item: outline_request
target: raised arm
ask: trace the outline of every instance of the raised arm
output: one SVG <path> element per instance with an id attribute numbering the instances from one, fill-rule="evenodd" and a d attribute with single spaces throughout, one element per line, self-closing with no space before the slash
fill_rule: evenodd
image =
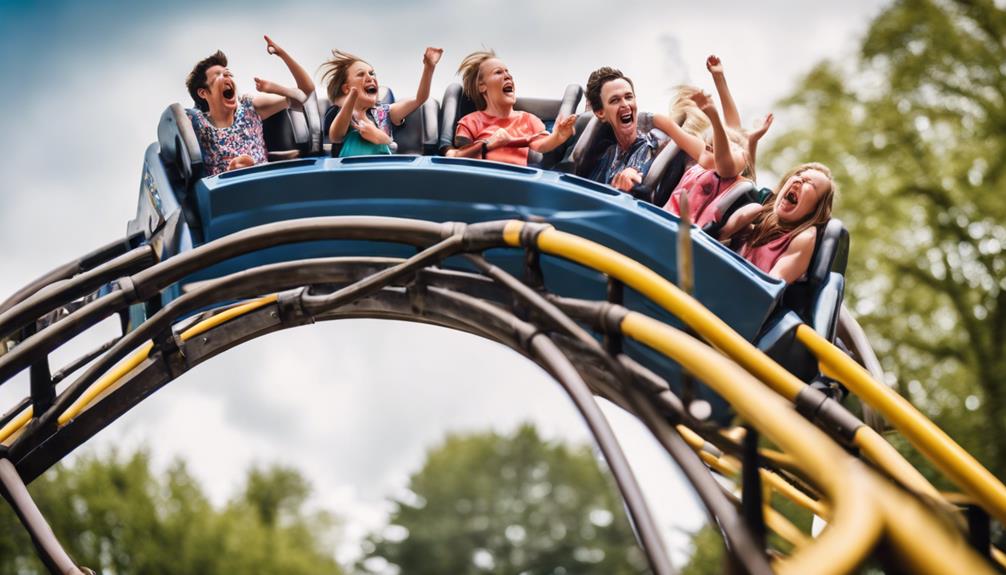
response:
<path id="1" fill-rule="evenodd" d="M 705 169 L 715 169 L 715 162 L 713 155 L 707 148 L 705 141 L 699 137 L 687 132 L 670 117 L 654 113 L 652 117 L 654 126 L 668 135 L 678 147 Z"/>
<path id="2" fill-rule="evenodd" d="M 716 108 L 708 94 L 699 92 L 690 97 L 707 116 L 711 122 L 713 133 L 713 154 L 716 173 L 722 178 L 732 178 L 738 176 L 744 169 L 744 158 L 741 152 L 735 151 L 729 140 Z"/>
<path id="3" fill-rule="evenodd" d="M 297 87 L 305 96 L 309 95 L 315 91 L 315 86 L 311 75 L 295 60 L 283 49 L 274 42 L 266 35 L 264 38 L 267 44 L 267 51 L 271 54 L 275 55 L 281 58 L 288 68 L 295 81 Z"/>
<path id="4" fill-rule="evenodd" d="M 428 99 L 434 70 L 442 55 L 443 49 L 439 48 L 427 47 L 423 57 L 423 71 L 415 98 L 393 103 L 390 107 L 390 118 L 393 124 L 400 125 L 406 117 L 420 106 Z"/>
<path id="5" fill-rule="evenodd" d="M 551 133 L 544 137 L 531 140 L 528 145 L 531 149 L 541 153 L 546 153 L 553 150 L 566 141 L 573 135 L 575 127 L 576 115 L 568 115 L 557 120 Z"/>
<path id="6" fill-rule="evenodd" d="M 352 119 L 355 106 L 359 94 L 357 88 L 353 86 L 350 90 L 344 101 L 342 106 L 329 128 L 329 140 L 334 143 L 341 142 L 345 136 Z"/>
<path id="7" fill-rule="evenodd" d="M 807 272 L 814 250 L 817 232 L 815 227 L 810 227 L 802 232 L 793 239 L 787 249 L 770 271 L 769 275 L 783 280 L 789 283 L 795 282 Z"/>
<path id="8" fill-rule="evenodd" d="M 742 127 L 740 116 L 727 84 L 722 63 L 718 56 L 714 55 L 710 55 L 706 62 L 707 70 L 711 73 L 723 110 L 724 121 L 728 127 L 739 129 Z"/>
<path id="9" fill-rule="evenodd" d="M 752 132 L 748 133 L 748 158 L 750 165 L 750 176 L 753 181 L 756 181 L 756 174 L 755 170 L 756 164 L 757 147 L 758 143 L 771 126 L 775 116 L 769 112 L 761 121 Z"/>
<path id="10" fill-rule="evenodd" d="M 283 49 L 268 37 L 264 36 L 267 46 L 267 52 L 281 58 L 289 69 L 296 83 L 297 88 L 292 88 L 270 81 L 255 78 L 256 87 L 259 92 L 252 100 L 257 113 L 264 119 L 288 107 L 292 102 L 303 103 L 315 89 L 314 83 L 310 75 Z"/>
<path id="11" fill-rule="evenodd" d="M 304 102 L 308 95 L 296 88 L 292 88 L 270 81 L 254 77 L 256 89 L 260 92 L 253 97 L 253 105 L 261 118 L 265 119 L 287 108 L 291 101 Z"/>

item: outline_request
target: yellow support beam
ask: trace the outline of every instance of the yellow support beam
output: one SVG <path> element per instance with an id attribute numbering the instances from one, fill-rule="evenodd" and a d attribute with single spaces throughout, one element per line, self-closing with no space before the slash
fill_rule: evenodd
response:
<path id="1" fill-rule="evenodd" d="M 853 393 L 879 412 L 924 455 L 957 485 L 980 502 L 987 511 L 1001 522 L 1006 523 L 1006 486 L 934 423 L 924 416 L 906 399 L 887 386 L 874 380 L 869 373 L 840 350 L 807 326 L 800 326 L 797 330 L 797 339 L 802 343 Z"/>
<path id="2" fill-rule="evenodd" d="M 699 302 L 647 267 L 609 248 L 577 236 L 549 228 L 537 235 L 537 246 L 541 251 L 560 256 L 618 279 L 628 286 L 644 295 L 680 319 L 703 338 L 788 400 L 793 401 L 805 386 L 803 382 L 755 347 Z M 870 459 L 892 477 L 912 489 L 931 496 L 938 492 L 920 473 L 905 462 L 897 462 L 896 450 L 884 448 L 865 433 L 858 438 L 868 438 L 866 446 L 857 444 Z M 511 246 L 520 247 L 524 222 L 514 220 L 507 223 L 504 230 L 504 241 Z"/>
<path id="3" fill-rule="evenodd" d="M 866 558 L 880 539 L 884 520 L 868 499 L 858 495 L 869 490 L 871 477 L 864 466 L 846 453 L 821 431 L 808 422 L 769 389 L 727 358 L 678 330 L 638 313 L 629 312 L 621 324 L 623 334 L 659 351 L 679 364 L 713 389 L 733 405 L 739 415 L 788 453 L 795 456 L 804 470 L 822 490 L 832 504 L 832 523 L 811 545 L 800 548 L 780 566 L 780 573 L 806 573 L 835 574 L 848 573 Z"/>
<path id="4" fill-rule="evenodd" d="M 58 423 L 61 427 L 68 423 L 91 404 L 97 397 L 146 360 L 153 346 L 153 342 L 147 341 L 139 349 L 89 387 L 78 399 L 59 416 Z M 228 309 L 199 322 L 181 333 L 181 341 L 186 341 L 230 320 L 253 311 L 276 301 L 278 296 L 273 294 Z"/>

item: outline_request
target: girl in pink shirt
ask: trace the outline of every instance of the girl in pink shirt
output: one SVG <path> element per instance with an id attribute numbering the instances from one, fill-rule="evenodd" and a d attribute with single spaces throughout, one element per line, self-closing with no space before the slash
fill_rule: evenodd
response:
<path id="1" fill-rule="evenodd" d="M 654 124 L 669 135 L 681 149 L 695 161 L 695 165 L 688 170 L 663 208 L 679 216 L 682 195 L 687 194 L 690 219 L 700 226 L 715 220 L 719 215 L 713 210 L 714 200 L 724 193 L 742 177 L 755 179 L 754 162 L 757 143 L 771 125 L 773 118 L 771 114 L 765 117 L 753 131 L 748 132 L 742 129 L 740 117 L 725 79 L 722 63 L 716 55 L 710 55 L 706 63 L 712 76 L 723 107 L 723 117 L 722 121 L 709 95 L 696 88 L 689 98 L 709 118 L 713 135 L 712 144 L 708 146 L 703 139 L 684 130 L 668 118 L 654 117 Z"/>
<path id="2" fill-rule="evenodd" d="M 453 147 L 447 151 L 447 156 L 486 159 L 527 166 L 529 149 L 544 153 L 553 150 L 573 135 L 575 116 L 571 115 L 557 119 L 553 132 L 549 133 L 540 119 L 527 112 L 514 110 L 516 99 L 514 81 L 505 64 L 495 56 L 495 51 L 477 51 L 467 56 L 460 65 L 459 72 L 463 78 L 463 91 L 475 104 L 477 111 L 464 116 L 457 124 Z"/>
<path id="3" fill-rule="evenodd" d="M 836 192 L 830 169 L 820 163 L 808 163 L 798 166 L 785 175 L 765 205 L 751 204 L 738 209 L 730 218 L 721 231 L 721 239 L 731 239 L 731 246 L 758 268 L 772 276 L 791 283 L 803 277 L 807 272 L 816 242 L 817 228 L 830 220 L 833 201 Z"/>

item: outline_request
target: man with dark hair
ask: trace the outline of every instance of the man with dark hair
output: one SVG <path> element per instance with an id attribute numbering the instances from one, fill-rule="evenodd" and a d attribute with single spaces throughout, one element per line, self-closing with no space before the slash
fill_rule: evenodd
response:
<path id="1" fill-rule="evenodd" d="M 623 191 L 628 191 L 636 184 L 641 182 L 660 146 L 660 142 L 654 133 L 652 115 L 645 114 L 639 119 L 632 81 L 618 70 L 610 67 L 601 67 L 590 74 L 586 89 L 587 99 L 596 118 L 610 129 L 613 139 L 596 160 L 585 158 L 587 162 L 593 161 L 593 165 L 584 166 L 576 171 L 596 181 L 610 185 Z"/>
<path id="2" fill-rule="evenodd" d="M 267 52 L 282 58 L 296 81 L 297 88 L 290 88 L 270 81 L 254 78 L 256 88 L 260 94 L 237 97 L 235 83 L 227 65 L 227 58 L 220 50 L 197 63 L 185 81 L 196 108 L 187 110 L 200 145 L 207 175 L 215 175 L 224 171 L 251 166 L 266 161 L 266 151 L 263 136 L 262 121 L 294 103 L 301 105 L 314 90 L 314 83 L 309 74 L 279 46 L 266 35 Z"/>

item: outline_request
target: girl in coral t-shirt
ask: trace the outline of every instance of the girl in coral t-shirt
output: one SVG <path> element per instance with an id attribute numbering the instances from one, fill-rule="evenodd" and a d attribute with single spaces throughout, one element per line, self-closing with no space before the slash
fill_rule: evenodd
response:
<path id="1" fill-rule="evenodd" d="M 475 104 L 478 111 L 466 115 L 459 121 L 455 132 L 454 147 L 447 151 L 447 156 L 485 159 L 527 166 L 529 149 L 543 154 L 555 149 L 573 135 L 575 115 L 558 118 L 553 132 L 549 133 L 539 118 L 527 112 L 514 110 L 516 100 L 514 80 L 506 66 L 490 51 L 473 52 L 463 60 L 458 70 L 463 78 L 463 91 Z"/>

